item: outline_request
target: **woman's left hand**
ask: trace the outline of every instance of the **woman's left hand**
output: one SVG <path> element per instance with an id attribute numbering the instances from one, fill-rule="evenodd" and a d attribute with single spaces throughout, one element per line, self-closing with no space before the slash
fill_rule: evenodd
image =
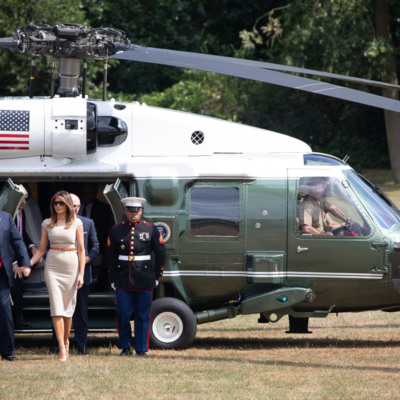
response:
<path id="1" fill-rule="evenodd" d="M 79 289 L 83 286 L 84 282 L 84 280 L 83 276 L 79 275 L 76 282 L 76 288 Z"/>

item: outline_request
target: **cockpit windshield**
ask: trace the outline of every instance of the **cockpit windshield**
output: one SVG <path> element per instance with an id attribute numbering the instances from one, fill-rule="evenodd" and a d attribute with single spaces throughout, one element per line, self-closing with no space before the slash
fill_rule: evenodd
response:
<path id="1" fill-rule="evenodd" d="M 396 224 L 400 222 L 400 213 L 396 206 L 391 202 L 378 186 L 371 184 L 368 180 L 360 178 L 354 171 L 345 171 L 348 180 L 356 194 L 361 197 L 362 202 L 368 211 L 381 228 L 385 230 L 389 230 Z"/>
<path id="2" fill-rule="evenodd" d="M 335 177 L 321 176 L 306 176 L 299 179 L 297 199 L 297 210 L 298 230 L 301 235 L 347 237 L 355 238 L 368 236 L 371 232 L 371 228 L 365 219 L 362 212 L 349 193 L 348 184 Z"/>

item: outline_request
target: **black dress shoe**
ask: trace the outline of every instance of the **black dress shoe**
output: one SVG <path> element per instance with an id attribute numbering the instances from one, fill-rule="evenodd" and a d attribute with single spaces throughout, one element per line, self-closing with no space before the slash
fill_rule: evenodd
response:
<path id="1" fill-rule="evenodd" d="M 88 353 L 86 349 L 86 347 L 82 348 L 78 348 L 78 354 L 81 355 L 88 355 Z"/>
<path id="2" fill-rule="evenodd" d="M 147 357 L 147 353 L 145 352 L 140 351 L 136 351 L 136 355 L 140 357 Z"/>
<path id="3" fill-rule="evenodd" d="M 11 355 L 2 355 L 2 360 L 13 361 L 17 360 L 16 359 L 16 358 L 13 354 Z"/>
<path id="4" fill-rule="evenodd" d="M 131 348 L 126 348 L 122 349 L 122 350 L 120 354 L 120 356 L 128 356 L 132 355 L 132 351 Z"/>

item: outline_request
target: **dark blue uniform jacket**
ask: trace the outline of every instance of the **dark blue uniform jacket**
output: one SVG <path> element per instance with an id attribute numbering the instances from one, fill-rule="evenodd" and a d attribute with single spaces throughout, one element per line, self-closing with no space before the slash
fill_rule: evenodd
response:
<path id="1" fill-rule="evenodd" d="M 157 281 L 161 280 L 163 273 L 165 258 L 165 249 L 162 237 L 155 225 L 145 221 L 141 221 L 135 226 L 127 222 L 115 226 L 111 229 L 107 243 L 108 249 L 108 253 L 107 258 L 110 281 L 118 288 L 126 290 L 138 290 L 149 289 L 155 287 Z M 154 251 L 155 256 L 153 265 L 151 259 L 136 261 L 133 257 L 140 256 L 151 256 Z M 120 259 L 121 256 L 127 259 Z"/>

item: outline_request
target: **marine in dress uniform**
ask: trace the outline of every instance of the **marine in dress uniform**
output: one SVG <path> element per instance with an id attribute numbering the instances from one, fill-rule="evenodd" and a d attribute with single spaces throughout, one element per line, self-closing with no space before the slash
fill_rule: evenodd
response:
<path id="1" fill-rule="evenodd" d="M 148 348 L 150 325 L 151 308 L 154 289 L 162 279 L 165 259 L 165 249 L 162 236 L 154 224 L 141 220 L 145 199 L 133 197 L 122 199 L 125 210 L 127 221 L 113 227 L 110 232 L 107 243 L 108 249 L 108 263 L 110 280 L 116 291 L 117 324 L 119 335 L 119 342 L 118 347 L 122 350 L 121 355 L 130 355 L 133 341 L 130 322 L 132 315 L 134 319 L 135 350 L 137 355 L 146 355 Z M 154 265 L 152 264 L 151 255 L 154 251 L 155 256 Z"/>

